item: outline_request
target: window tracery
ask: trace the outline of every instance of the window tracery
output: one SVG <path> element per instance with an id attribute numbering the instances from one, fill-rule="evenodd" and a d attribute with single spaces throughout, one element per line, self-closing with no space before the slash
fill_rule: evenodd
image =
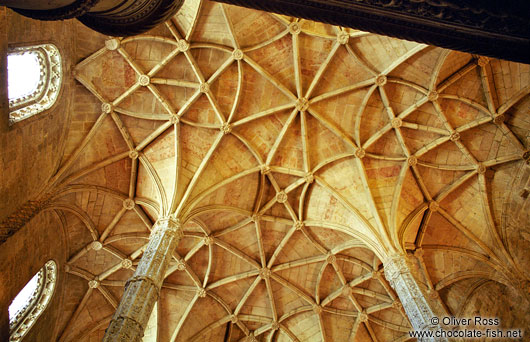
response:
<path id="1" fill-rule="evenodd" d="M 57 266 L 54 260 L 49 260 L 41 269 L 26 285 L 15 298 L 9 307 L 9 315 L 10 337 L 9 342 L 20 342 L 46 308 L 54 292 L 56 281 Z"/>
<path id="2" fill-rule="evenodd" d="M 54 104 L 58 97 L 62 82 L 62 69 L 61 56 L 56 46 L 52 44 L 41 44 L 32 46 L 12 48 L 8 54 L 8 80 L 9 102 L 9 118 L 10 124 L 20 121 L 48 109 Z"/>

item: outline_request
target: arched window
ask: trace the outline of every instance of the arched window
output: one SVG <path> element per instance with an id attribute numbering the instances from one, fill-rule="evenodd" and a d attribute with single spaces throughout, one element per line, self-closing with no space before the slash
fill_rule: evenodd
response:
<path id="1" fill-rule="evenodd" d="M 47 306 L 54 292 L 56 281 L 57 265 L 53 260 L 49 260 L 45 265 L 26 285 L 18 294 L 9 306 L 9 315 L 10 337 L 9 342 L 14 342 L 21 341 Z"/>
<path id="2" fill-rule="evenodd" d="M 62 70 L 61 57 L 57 47 L 51 44 L 44 44 L 25 47 L 19 47 L 11 49 L 8 54 L 8 87 L 9 107 L 10 115 L 9 120 L 11 124 L 29 117 L 50 108 L 55 102 L 58 96 L 62 81 Z"/>

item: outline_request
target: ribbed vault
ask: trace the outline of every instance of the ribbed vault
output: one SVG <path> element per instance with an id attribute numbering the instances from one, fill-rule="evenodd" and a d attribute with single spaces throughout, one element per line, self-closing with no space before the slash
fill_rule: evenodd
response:
<path id="1" fill-rule="evenodd" d="M 426 287 L 443 302 L 449 314 L 464 313 L 480 288 L 500 286 L 514 296 L 528 296 L 529 257 L 518 237 L 528 240 L 530 230 L 521 199 L 520 190 L 528 186 L 528 108 L 530 81 L 528 65 L 499 61 L 327 25 L 208 2 L 189 1 L 176 17 L 145 35 L 102 42 L 101 48 L 75 66 L 75 77 L 80 83 L 76 99 L 90 109 L 73 114 L 64 163 L 47 188 L 53 199 L 49 208 L 58 211 L 69 236 L 68 283 L 61 341 L 100 340 L 146 244 L 153 222 L 172 213 L 184 222 L 184 237 L 174 254 L 146 341 L 296 341 L 407 341 L 409 323 L 393 290 L 382 276 L 382 258 L 399 251 L 413 250 Z M 503 214 L 514 210 L 509 219 Z"/>

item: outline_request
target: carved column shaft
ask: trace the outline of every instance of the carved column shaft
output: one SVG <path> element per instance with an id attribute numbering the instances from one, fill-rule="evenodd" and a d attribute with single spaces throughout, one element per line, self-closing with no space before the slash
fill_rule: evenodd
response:
<path id="1" fill-rule="evenodd" d="M 141 342 L 150 316 L 154 306 L 159 296 L 160 291 L 173 251 L 182 237 L 181 225 L 177 220 L 169 219 L 162 219 L 156 223 L 145 251 L 133 277 L 128 280 L 120 303 L 106 331 L 103 342 Z"/>
<path id="2" fill-rule="evenodd" d="M 384 263 L 384 269 L 385 277 L 398 295 L 405 311 L 412 325 L 414 330 L 419 331 L 440 329 L 440 324 L 432 324 L 432 318 L 435 317 L 441 319 L 444 315 L 432 298 L 425 296 L 413 274 L 409 263 L 405 255 L 398 255 L 387 259 Z M 424 341 L 443 342 L 450 341 L 446 338 L 432 338 L 428 339 L 424 339 Z"/>

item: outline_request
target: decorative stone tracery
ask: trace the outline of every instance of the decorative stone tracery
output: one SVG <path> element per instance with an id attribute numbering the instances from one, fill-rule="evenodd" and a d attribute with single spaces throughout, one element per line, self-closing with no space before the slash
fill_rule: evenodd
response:
<path id="1" fill-rule="evenodd" d="M 33 92 L 22 97 L 9 99 L 9 122 L 12 124 L 30 117 L 51 108 L 57 99 L 61 88 L 62 80 L 62 65 L 61 56 L 56 46 L 52 44 L 43 44 L 34 46 L 18 47 L 11 50 L 8 55 L 11 56 L 30 54 L 35 56 L 39 64 L 40 70 L 40 79 L 38 84 Z"/>

